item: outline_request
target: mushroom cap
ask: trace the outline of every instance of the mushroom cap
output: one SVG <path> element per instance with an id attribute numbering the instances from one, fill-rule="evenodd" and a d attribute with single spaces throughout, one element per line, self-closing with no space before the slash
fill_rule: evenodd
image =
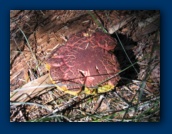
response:
<path id="1" fill-rule="evenodd" d="M 106 92 L 112 90 L 117 83 L 120 79 L 119 75 L 114 76 L 119 72 L 119 64 L 115 56 L 112 52 L 115 48 L 117 43 L 115 39 L 108 35 L 104 33 L 100 32 L 96 32 L 91 35 L 87 35 L 84 31 L 71 36 L 67 42 L 66 45 L 59 47 L 47 61 L 47 65 L 49 69 L 50 77 L 53 82 L 57 87 L 60 90 L 73 95 L 78 95 L 83 88 L 86 94 L 93 94 Z"/>

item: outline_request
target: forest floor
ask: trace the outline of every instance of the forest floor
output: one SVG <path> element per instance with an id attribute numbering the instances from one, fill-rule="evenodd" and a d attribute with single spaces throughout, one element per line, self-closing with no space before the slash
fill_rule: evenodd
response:
<path id="1" fill-rule="evenodd" d="M 160 12 L 152 10 L 132 10 L 68 10 L 11 10 L 10 13 L 10 121 L 14 122 L 96 122 L 160 122 Z M 79 96 L 73 96 L 60 91 L 52 84 L 48 76 L 48 72 L 45 67 L 45 63 L 54 49 L 55 51 L 59 46 L 64 45 L 71 35 L 86 30 L 96 31 L 100 30 L 107 33 L 118 41 L 118 45 L 114 52 L 120 64 L 121 71 L 120 74 L 121 79 L 114 90 L 103 94 L 91 95 L 80 94 Z"/>

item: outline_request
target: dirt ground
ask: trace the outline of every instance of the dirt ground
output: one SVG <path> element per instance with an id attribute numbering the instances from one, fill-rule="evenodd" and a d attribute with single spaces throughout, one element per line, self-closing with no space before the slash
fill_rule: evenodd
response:
<path id="1" fill-rule="evenodd" d="M 66 122 L 148 122 L 156 122 L 160 121 L 160 11 L 154 10 L 12 10 L 10 13 L 10 121 L 13 122 Z M 78 96 L 69 95 L 57 90 L 50 80 L 45 65 L 46 60 L 51 57 L 52 52 L 56 51 L 60 46 L 65 45 L 69 38 L 74 34 L 81 31 L 100 31 L 105 32 L 118 41 L 118 44 L 114 51 L 114 53 L 119 61 L 121 70 L 120 75 L 121 79 L 115 89 L 107 93 L 95 95 L 89 95 L 81 94 Z"/>

